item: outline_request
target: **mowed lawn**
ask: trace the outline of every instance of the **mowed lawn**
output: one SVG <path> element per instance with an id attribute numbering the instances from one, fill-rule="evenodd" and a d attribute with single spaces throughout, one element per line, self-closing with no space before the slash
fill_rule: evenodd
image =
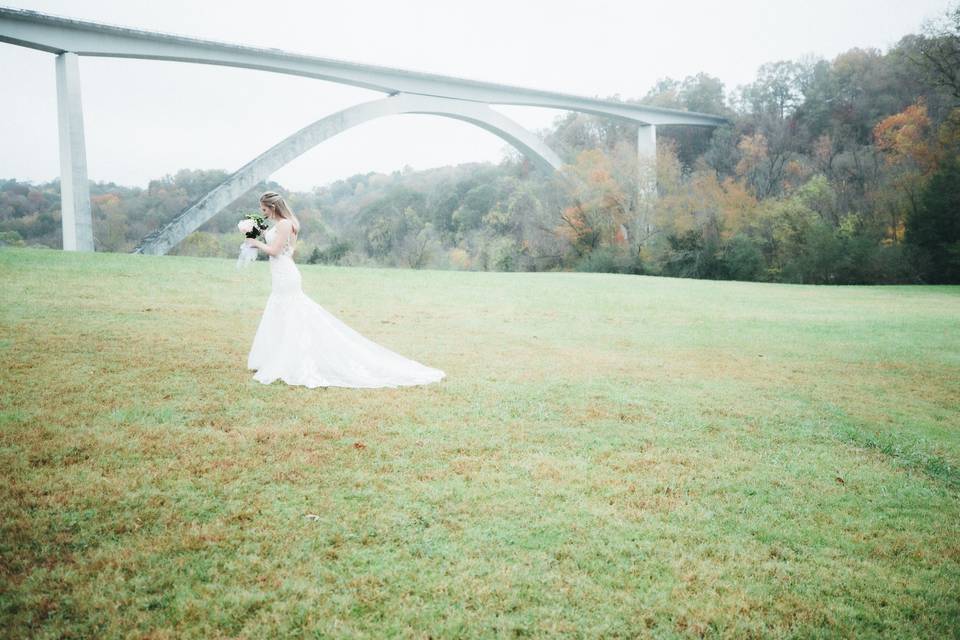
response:
<path id="1" fill-rule="evenodd" d="M 440 384 L 396 389 L 306 389 L 253 382 L 245 359 L 271 285 L 265 261 L 238 272 L 229 260 L 5 249 L 0 250 L 0 635 L 13 638 L 558 637 L 960 637 L 960 287 L 815 287 L 575 273 L 496 273 L 301 266 L 306 294 L 367 337 L 448 374 Z"/>

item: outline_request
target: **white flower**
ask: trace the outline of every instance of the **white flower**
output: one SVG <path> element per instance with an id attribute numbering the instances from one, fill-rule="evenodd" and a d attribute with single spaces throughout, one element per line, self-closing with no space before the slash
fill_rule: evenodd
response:
<path id="1" fill-rule="evenodd" d="M 238 224 L 238 229 L 243 233 L 247 233 L 251 232 L 254 228 L 255 224 L 253 220 L 248 218 L 241 220 Z"/>

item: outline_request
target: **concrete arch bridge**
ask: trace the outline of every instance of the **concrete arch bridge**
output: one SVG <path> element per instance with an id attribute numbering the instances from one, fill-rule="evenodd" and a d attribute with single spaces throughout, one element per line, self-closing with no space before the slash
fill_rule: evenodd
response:
<path id="1" fill-rule="evenodd" d="M 55 54 L 58 110 L 63 236 L 65 250 L 94 251 L 94 244 L 86 160 L 78 57 L 87 56 L 148 59 L 245 68 L 313 78 L 383 92 L 386 97 L 359 104 L 326 116 L 296 132 L 250 161 L 192 206 L 142 240 L 134 252 L 161 255 L 268 176 L 297 157 L 335 135 L 373 119 L 396 114 L 431 114 L 472 123 L 506 140 L 547 172 L 561 169 L 562 161 L 536 136 L 489 106 L 496 104 L 555 108 L 626 120 L 639 125 L 638 152 L 648 169 L 641 178 L 641 190 L 652 192 L 655 185 L 652 169 L 656 154 L 656 126 L 665 125 L 718 126 L 727 120 L 713 115 L 627 104 L 572 95 L 344 61 L 75 20 L 35 12 L 0 7 L 0 41 Z"/>

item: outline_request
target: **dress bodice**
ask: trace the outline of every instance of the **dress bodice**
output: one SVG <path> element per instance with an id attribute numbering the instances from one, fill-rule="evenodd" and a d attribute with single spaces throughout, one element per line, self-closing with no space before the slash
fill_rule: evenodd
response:
<path id="1" fill-rule="evenodd" d="M 284 256 L 292 258 L 295 248 L 294 242 L 292 240 L 295 236 L 291 233 L 280 253 L 276 257 Z M 271 244 L 275 237 L 277 230 L 276 226 L 274 225 L 267 230 L 264 235 L 267 244 Z M 272 255 L 270 259 L 274 259 Z"/>

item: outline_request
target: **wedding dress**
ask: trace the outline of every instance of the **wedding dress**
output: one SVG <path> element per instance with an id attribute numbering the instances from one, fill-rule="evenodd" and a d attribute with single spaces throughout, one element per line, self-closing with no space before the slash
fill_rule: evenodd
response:
<path id="1" fill-rule="evenodd" d="M 294 247 L 289 239 L 280 254 L 269 258 L 272 287 L 249 353 L 247 367 L 257 371 L 252 378 L 267 385 L 279 379 L 290 385 L 301 385 L 310 388 L 333 386 L 359 388 L 393 387 L 434 383 L 445 377 L 445 372 L 406 358 L 371 341 L 349 327 L 307 296 L 301 289 L 301 275 L 292 258 Z M 272 244 L 276 231 L 275 225 L 265 232 L 266 244 Z"/>

